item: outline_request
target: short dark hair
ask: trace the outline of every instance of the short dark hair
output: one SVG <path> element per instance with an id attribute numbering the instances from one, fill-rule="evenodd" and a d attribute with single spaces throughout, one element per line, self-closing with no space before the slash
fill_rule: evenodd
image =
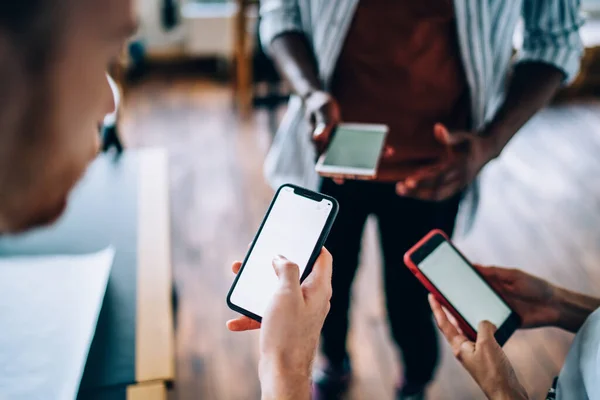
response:
<path id="1" fill-rule="evenodd" d="M 0 27 L 5 31 L 16 35 L 19 34 L 25 34 L 30 27 L 33 21 L 42 11 L 42 5 L 48 1 L 42 0 L 20 0 L 12 1 L 9 0 L 0 2 Z"/>
<path id="2" fill-rule="evenodd" d="M 10 40 L 15 41 L 15 47 L 25 58 L 27 68 L 37 69 L 44 66 L 50 52 L 50 48 L 60 26 L 57 22 L 58 11 L 61 6 L 61 2 L 53 0 L 0 0 L 0 34 L 8 35 Z"/>

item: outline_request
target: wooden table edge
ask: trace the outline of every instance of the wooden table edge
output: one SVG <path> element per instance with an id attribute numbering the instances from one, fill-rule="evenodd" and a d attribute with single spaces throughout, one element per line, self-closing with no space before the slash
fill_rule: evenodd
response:
<path id="1" fill-rule="evenodd" d="M 168 161 L 167 152 L 163 149 L 146 149 L 139 152 L 140 158 L 138 176 L 138 247 L 136 335 L 135 377 L 138 383 L 158 380 L 173 381 L 175 377 L 174 333 L 172 299 L 173 278 L 171 260 Z"/>

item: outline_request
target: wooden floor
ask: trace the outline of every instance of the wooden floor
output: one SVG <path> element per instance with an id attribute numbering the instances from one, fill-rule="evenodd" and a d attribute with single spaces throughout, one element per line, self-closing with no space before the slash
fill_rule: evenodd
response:
<path id="1" fill-rule="evenodd" d="M 262 161 L 270 141 L 267 115 L 259 114 L 247 123 L 238 122 L 232 112 L 232 98 L 228 86 L 196 78 L 165 77 L 147 79 L 128 94 L 123 131 L 129 147 L 164 146 L 170 150 L 172 236 L 175 280 L 180 298 L 177 341 L 177 378 L 172 398 L 216 400 L 258 399 L 260 395 L 257 377 L 257 333 L 233 334 L 226 330 L 225 321 L 234 315 L 225 305 L 225 296 L 233 279 L 228 266 L 232 260 L 241 258 L 259 223 L 272 194 L 262 177 Z M 473 232 L 457 241 L 474 261 L 489 264 L 517 266 L 578 291 L 600 294 L 600 104 L 560 105 L 543 112 L 520 133 L 500 159 L 485 169 L 480 213 Z M 381 293 L 380 262 L 373 221 L 370 221 L 364 243 L 363 262 L 356 284 L 350 345 L 356 376 L 349 399 L 392 399 L 394 383 L 401 370 L 390 341 Z M 541 399 L 560 368 L 572 337 L 555 329 L 518 332 L 504 348 L 532 398 Z M 481 393 L 444 346 L 443 361 L 436 379 L 429 392 L 431 399 L 481 399 Z"/>

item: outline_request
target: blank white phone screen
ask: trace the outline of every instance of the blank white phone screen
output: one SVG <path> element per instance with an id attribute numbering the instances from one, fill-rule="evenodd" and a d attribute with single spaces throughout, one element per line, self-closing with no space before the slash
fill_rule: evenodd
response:
<path id="1" fill-rule="evenodd" d="M 323 164 L 326 166 L 354 168 L 372 170 L 376 170 L 387 134 L 387 130 L 363 130 L 346 127 L 342 124 L 337 130 L 327 150 L 327 153 Z"/>
<path id="2" fill-rule="evenodd" d="M 300 277 L 304 272 L 326 224 L 333 207 L 331 201 L 325 199 L 320 202 L 295 193 L 292 187 L 284 187 L 279 193 L 248 258 L 230 299 L 233 304 L 261 317 L 263 316 L 279 284 L 272 265 L 274 257 L 281 255 L 300 266 Z"/>
<path id="3" fill-rule="evenodd" d="M 511 310 L 503 301 L 462 258 L 449 243 L 443 242 L 428 256 L 419 264 L 419 269 L 476 331 L 480 322 L 485 320 L 489 321 L 499 328 L 511 314 Z"/>

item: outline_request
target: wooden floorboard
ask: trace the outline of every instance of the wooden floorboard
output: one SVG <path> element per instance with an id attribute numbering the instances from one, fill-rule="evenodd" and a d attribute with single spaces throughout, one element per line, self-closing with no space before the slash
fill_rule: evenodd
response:
<path id="1" fill-rule="evenodd" d="M 225 329 L 225 321 L 235 315 L 226 307 L 225 298 L 233 277 L 229 270 L 229 262 L 242 257 L 272 195 L 262 176 L 262 163 L 270 142 L 267 114 L 258 113 L 248 122 L 238 122 L 232 109 L 233 99 L 228 86 L 201 78 L 162 76 L 148 78 L 129 91 L 123 125 L 125 140 L 130 147 L 164 146 L 169 150 L 173 260 L 175 279 L 180 299 L 177 336 L 177 377 L 172 398 L 216 400 L 258 399 L 260 395 L 257 377 L 258 337 L 256 333 L 234 335 Z M 600 184 L 600 104 L 593 102 L 555 106 L 541 113 L 512 142 L 500 159 L 489 165 L 483 173 L 480 210 L 473 231 L 456 239 L 459 245 L 475 262 L 519 267 L 576 290 L 592 294 L 600 294 Z M 376 222 L 372 219 L 366 226 L 362 264 L 354 290 L 350 347 L 357 376 L 348 399 L 392 399 L 395 382 L 401 371 L 397 354 L 390 341 L 381 290 L 380 257 L 376 234 Z M 532 398 L 542 398 L 562 363 L 573 336 L 555 329 L 517 332 L 504 348 Z M 470 378 L 458 365 L 444 344 L 442 365 L 429 393 L 431 399 L 479 399 L 483 397 Z"/>

